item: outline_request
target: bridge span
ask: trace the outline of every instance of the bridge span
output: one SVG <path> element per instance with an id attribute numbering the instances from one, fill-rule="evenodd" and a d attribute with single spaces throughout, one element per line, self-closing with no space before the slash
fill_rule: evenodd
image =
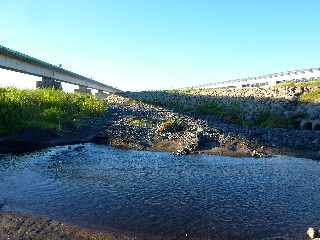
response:
<path id="1" fill-rule="evenodd" d="M 7 48 L 0 45 L 0 68 L 36 76 L 38 77 L 42 77 L 42 81 L 37 81 L 37 88 L 46 88 L 46 87 L 58 89 L 62 89 L 61 82 L 69 83 L 71 84 L 78 85 L 79 89 L 74 90 L 77 92 L 84 93 L 91 93 L 91 89 L 95 89 L 98 90 L 97 96 L 102 97 L 110 93 L 122 92 L 118 89 L 113 87 L 99 82 L 83 76 L 46 62 L 40 60 L 16 51 Z"/>

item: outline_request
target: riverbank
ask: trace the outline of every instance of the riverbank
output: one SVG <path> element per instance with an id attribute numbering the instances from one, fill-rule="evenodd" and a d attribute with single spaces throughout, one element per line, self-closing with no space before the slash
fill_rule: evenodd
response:
<path id="1" fill-rule="evenodd" d="M 320 127 L 320 80 L 303 83 L 288 83 L 272 88 L 212 89 L 191 89 L 163 91 L 126 92 L 121 95 L 133 99 L 137 102 L 142 102 L 169 109 L 174 112 L 204 121 L 208 128 L 217 130 L 222 134 L 239 140 L 239 142 L 249 142 L 252 147 L 256 150 L 262 147 L 266 153 L 273 154 L 286 154 L 303 157 L 316 159 L 320 159 L 320 139 L 319 135 Z"/>
<path id="2" fill-rule="evenodd" d="M 230 135 L 226 135 L 218 129 L 208 127 L 204 121 L 197 119 L 162 108 L 136 101 L 121 96 L 111 95 L 107 99 L 108 108 L 102 117 L 83 120 L 80 127 L 73 131 L 57 132 L 51 129 L 27 129 L 14 134 L 4 135 L 0 137 L 0 153 L 20 153 L 33 151 L 53 146 L 89 142 L 94 142 L 100 144 L 109 144 L 116 147 L 142 150 L 174 152 L 178 154 L 199 153 L 201 152 L 234 156 L 266 156 L 263 147 L 251 142 Z"/>
<path id="3" fill-rule="evenodd" d="M 59 131 L 52 129 L 40 129 L 36 128 L 23 130 L 15 133 L 0 136 L 0 153 L 19 153 L 28 152 L 52 146 L 90 142 L 101 144 L 109 144 L 116 147 L 141 150 L 173 152 L 177 154 L 200 153 L 243 157 L 247 156 L 258 157 L 277 154 L 295 156 L 314 159 L 320 159 L 319 145 L 320 141 L 318 131 L 304 130 L 289 128 L 268 128 L 241 126 L 223 121 L 211 116 L 196 114 L 192 112 L 181 112 L 119 95 L 111 95 L 105 99 L 105 103 L 108 107 L 101 116 L 82 119 L 78 127 L 71 130 Z"/>
<path id="4" fill-rule="evenodd" d="M 137 238 L 128 236 L 122 233 L 110 232 L 106 233 L 95 231 L 85 229 L 70 225 L 57 221 L 44 217 L 37 217 L 29 215 L 6 212 L 0 212 L 0 240 L 9 240 L 7 239 L 16 240 L 20 239 L 29 240 L 40 240 L 44 239 L 49 240 L 63 239 L 74 240 L 123 240 L 138 239 L 142 240 L 145 238 Z"/>

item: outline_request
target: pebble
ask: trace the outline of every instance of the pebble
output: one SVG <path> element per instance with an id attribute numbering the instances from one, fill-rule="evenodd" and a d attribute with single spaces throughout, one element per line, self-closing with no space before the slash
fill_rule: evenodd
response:
<path id="1" fill-rule="evenodd" d="M 319 238 L 319 231 L 311 227 L 308 228 L 306 233 L 309 238 L 313 240 L 317 238 L 318 236 Z"/>

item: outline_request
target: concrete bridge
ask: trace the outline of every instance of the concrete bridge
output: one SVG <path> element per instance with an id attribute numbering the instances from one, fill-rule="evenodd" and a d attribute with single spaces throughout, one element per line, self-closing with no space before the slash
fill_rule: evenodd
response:
<path id="1" fill-rule="evenodd" d="M 212 83 L 207 84 L 199 86 L 205 88 L 234 88 L 253 87 L 257 87 L 270 86 L 278 84 L 287 81 L 307 81 L 316 79 L 320 79 L 320 68 L 309 68 L 311 69 L 306 69 L 289 71 L 270 74 L 251 77 L 242 78 L 233 80 L 223 81 Z"/>
<path id="2" fill-rule="evenodd" d="M 51 64 L 45 62 L 16 51 L 7 48 L 0 45 L 0 67 L 5 69 L 32 75 L 42 77 L 42 81 L 37 81 L 37 88 L 49 88 L 62 89 L 61 82 L 63 82 L 78 85 L 80 89 L 76 89 L 75 92 L 84 93 L 91 93 L 91 89 L 95 89 L 98 90 L 97 97 L 101 98 L 111 93 L 121 92 L 120 90 L 115 88 L 91 79 L 72 72 Z"/>

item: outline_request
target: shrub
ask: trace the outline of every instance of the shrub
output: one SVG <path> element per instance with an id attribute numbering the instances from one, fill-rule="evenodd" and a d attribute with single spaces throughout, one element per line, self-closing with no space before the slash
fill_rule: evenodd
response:
<path id="1" fill-rule="evenodd" d="M 312 92 L 302 94 L 299 99 L 299 102 L 303 103 L 307 103 L 320 102 L 320 89 L 316 89 L 318 90 L 310 91 Z"/>
<path id="2" fill-rule="evenodd" d="M 171 128 L 177 124 L 177 120 L 174 118 L 170 118 L 166 120 L 165 120 L 162 122 L 161 123 L 159 126 L 157 131 L 160 133 L 162 133 Z"/>
<path id="3" fill-rule="evenodd" d="M 242 125 L 243 119 L 243 115 L 241 111 L 240 104 L 237 102 L 232 102 L 231 104 L 227 105 L 223 108 L 222 115 L 222 116 L 225 121 L 237 124 Z"/>
<path id="4" fill-rule="evenodd" d="M 141 100 L 133 99 L 129 99 L 127 103 L 129 105 L 135 105 L 140 104 L 143 102 Z"/>
<path id="5" fill-rule="evenodd" d="M 130 118 L 127 123 L 132 126 L 143 127 L 147 127 L 147 121 L 146 119 L 138 118 Z"/>
<path id="6" fill-rule="evenodd" d="M 104 103 L 97 100 L 91 95 L 68 94 L 58 90 L 50 89 L 24 90 L 20 90 L 13 88 L 2 88 L 0 91 L 0 133 L 12 132 L 23 129 L 36 127 L 43 128 L 49 128 L 60 129 L 66 126 L 75 126 L 82 118 L 87 117 L 96 116 L 104 111 L 106 107 Z"/>
<path id="7" fill-rule="evenodd" d="M 228 104 L 219 105 L 218 102 L 213 100 L 209 102 L 195 106 L 193 109 L 193 111 L 204 115 L 208 115 L 215 116 L 224 120 L 227 122 L 238 124 L 242 125 L 243 119 L 243 115 L 240 108 L 240 104 L 239 103 L 235 101 Z"/>
<path id="8" fill-rule="evenodd" d="M 313 87 L 320 86 L 320 79 L 315 79 L 315 80 L 303 82 L 299 82 L 289 81 L 281 83 L 277 85 L 275 85 L 275 88 L 280 87 Z"/>
<path id="9" fill-rule="evenodd" d="M 268 128 L 292 128 L 294 125 L 294 117 L 288 117 L 278 116 L 272 113 L 268 110 L 262 110 L 264 111 L 259 111 L 254 113 L 255 119 L 255 125 L 259 127 Z"/>
<path id="10" fill-rule="evenodd" d="M 194 111 L 201 114 L 206 115 L 214 115 L 218 117 L 222 117 L 223 113 L 223 110 L 216 101 L 211 101 L 206 103 L 205 103 L 195 106 L 193 110 Z"/>

